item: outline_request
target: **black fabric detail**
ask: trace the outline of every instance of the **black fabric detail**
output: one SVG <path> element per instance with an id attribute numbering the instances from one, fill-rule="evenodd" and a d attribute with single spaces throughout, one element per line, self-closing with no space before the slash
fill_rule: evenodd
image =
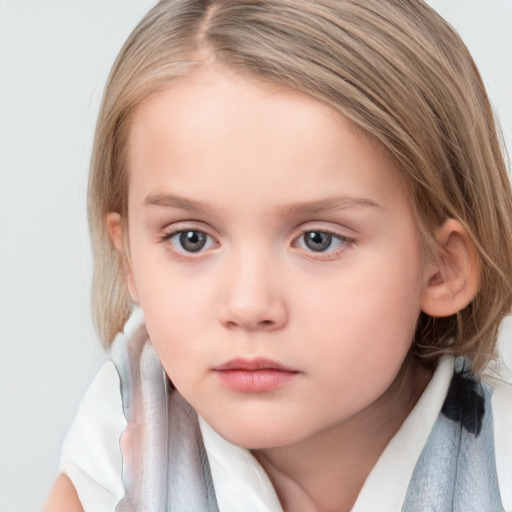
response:
<path id="1" fill-rule="evenodd" d="M 447 418 L 460 423 L 463 428 L 477 437 L 480 433 L 485 410 L 483 394 L 479 381 L 475 378 L 473 374 L 467 371 L 461 371 L 454 374 L 444 403 L 442 408 L 442 412 Z"/>

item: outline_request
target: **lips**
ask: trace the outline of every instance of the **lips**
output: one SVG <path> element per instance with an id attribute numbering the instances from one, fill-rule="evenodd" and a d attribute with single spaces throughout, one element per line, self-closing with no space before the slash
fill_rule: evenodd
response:
<path id="1" fill-rule="evenodd" d="M 260 358 L 251 360 L 245 359 L 234 359 L 215 367 L 213 370 L 223 385 L 234 391 L 244 393 L 264 393 L 272 391 L 283 386 L 295 378 L 299 373 L 298 371 L 271 360 Z"/>

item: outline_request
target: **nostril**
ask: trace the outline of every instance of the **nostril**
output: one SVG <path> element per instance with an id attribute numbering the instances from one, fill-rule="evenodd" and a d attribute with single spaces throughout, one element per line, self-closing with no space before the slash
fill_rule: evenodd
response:
<path id="1" fill-rule="evenodd" d="M 220 304 L 218 312 L 218 317 L 222 325 L 231 329 L 239 328 L 251 331 L 260 330 L 264 330 L 268 331 L 281 328 L 287 323 L 287 309 L 282 298 L 277 298 L 261 293 L 255 293 L 254 289 L 249 293 L 230 293 Z"/>
<path id="2" fill-rule="evenodd" d="M 241 319 L 237 321 L 229 321 L 226 325 L 230 328 L 236 328 L 241 327 L 245 329 L 250 330 L 270 329 L 276 327 L 276 322 L 269 320 L 264 320 L 253 322 Z"/>

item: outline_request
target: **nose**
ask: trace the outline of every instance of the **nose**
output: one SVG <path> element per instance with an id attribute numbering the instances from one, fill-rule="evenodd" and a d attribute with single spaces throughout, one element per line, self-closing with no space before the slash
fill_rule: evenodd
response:
<path id="1" fill-rule="evenodd" d="M 276 279 L 280 271 L 267 260 L 253 256 L 249 258 L 240 258 L 236 261 L 230 262 L 225 281 L 222 285 L 223 289 L 223 295 L 219 310 L 219 321 L 225 327 L 231 329 L 240 329 L 248 331 L 270 331 L 282 328 L 288 321 L 288 310 L 285 298 L 285 290 L 281 279 Z"/>

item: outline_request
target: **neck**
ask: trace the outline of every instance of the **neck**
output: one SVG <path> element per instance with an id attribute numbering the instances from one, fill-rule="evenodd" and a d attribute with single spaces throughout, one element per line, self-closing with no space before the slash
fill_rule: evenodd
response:
<path id="1" fill-rule="evenodd" d="M 258 450 L 253 452 L 267 473 L 275 488 L 285 512 L 300 510 L 304 512 L 335 512 L 350 511 L 367 477 L 383 451 L 413 408 L 431 378 L 432 370 L 425 367 L 415 360 L 408 360 L 403 366 L 394 382 L 378 400 L 346 421 L 301 442 L 288 446 Z"/>

